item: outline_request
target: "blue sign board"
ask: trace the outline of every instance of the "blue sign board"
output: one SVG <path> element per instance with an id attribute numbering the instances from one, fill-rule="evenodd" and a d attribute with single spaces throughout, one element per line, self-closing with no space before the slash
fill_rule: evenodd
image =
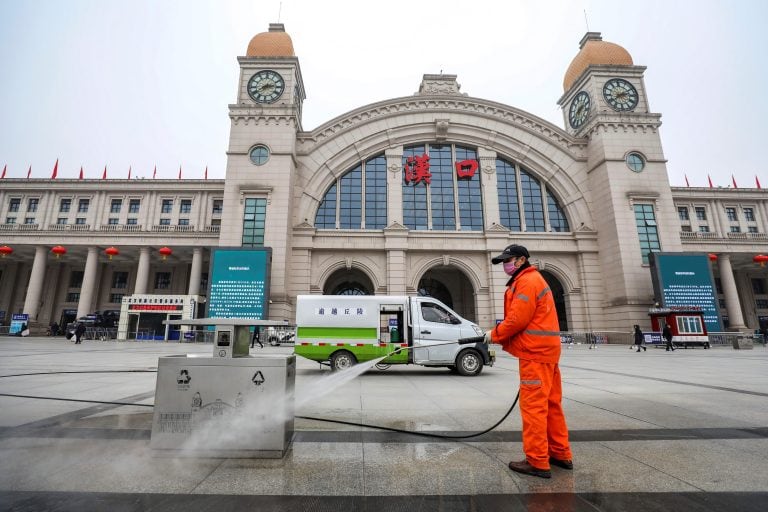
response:
<path id="1" fill-rule="evenodd" d="M 11 322 L 9 328 L 9 334 L 15 334 L 21 332 L 23 326 L 28 324 L 29 314 L 12 314 Z"/>
<path id="2" fill-rule="evenodd" d="M 250 249 L 234 248 L 217 248 L 212 251 L 209 277 L 208 318 L 232 318 L 265 319 L 268 315 L 269 280 L 271 265 L 271 248 Z"/>
<path id="3" fill-rule="evenodd" d="M 706 253 L 650 253 L 650 260 L 651 270 L 655 295 L 661 306 L 667 308 L 682 307 L 697 307 L 701 309 L 708 332 L 722 332 L 717 296 L 709 259 Z"/>

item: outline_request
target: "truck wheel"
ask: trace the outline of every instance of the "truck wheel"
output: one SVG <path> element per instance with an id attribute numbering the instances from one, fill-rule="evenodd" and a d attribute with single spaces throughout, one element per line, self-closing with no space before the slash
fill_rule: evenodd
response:
<path id="1" fill-rule="evenodd" d="M 355 365 L 357 361 L 354 355 L 347 351 L 343 350 L 337 352 L 332 355 L 331 360 L 331 367 L 332 371 L 339 371 L 344 370 L 350 368 Z"/>
<path id="2" fill-rule="evenodd" d="M 459 373 L 464 376 L 475 376 L 481 373 L 483 366 L 483 360 L 479 353 L 472 349 L 466 350 L 460 353 L 456 360 L 456 368 Z"/>

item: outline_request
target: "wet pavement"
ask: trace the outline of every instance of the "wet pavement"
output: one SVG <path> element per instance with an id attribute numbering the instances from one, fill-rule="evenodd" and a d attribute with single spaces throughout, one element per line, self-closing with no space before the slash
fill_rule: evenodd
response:
<path id="1" fill-rule="evenodd" d="M 187 354 L 210 355 L 211 345 L 148 342 L 130 343 L 87 341 L 77 346 L 62 339 L 0 337 L 0 510 L 293 510 L 543 510 L 588 511 L 617 510 L 765 510 L 768 502 L 768 350 L 761 346 L 749 351 L 722 347 L 668 351 L 653 348 L 639 354 L 622 346 L 576 347 L 564 351 L 561 363 L 566 417 L 569 425 L 575 467 L 573 472 L 553 467 L 550 481 L 512 473 L 506 463 L 523 458 L 517 409 L 492 432 L 467 440 L 438 439 L 351 425 L 356 423 L 451 436 L 481 431 L 499 421 L 516 398 L 517 361 L 499 351 L 497 364 L 477 377 L 461 377 L 446 370 L 409 366 L 369 371 L 324 395 L 317 392 L 329 370 L 298 357 L 296 378 L 298 410 L 293 441 L 283 459 L 160 457 L 149 447 L 158 357 Z M 292 347 L 268 347 L 252 350 L 253 354 L 291 354 Z"/>

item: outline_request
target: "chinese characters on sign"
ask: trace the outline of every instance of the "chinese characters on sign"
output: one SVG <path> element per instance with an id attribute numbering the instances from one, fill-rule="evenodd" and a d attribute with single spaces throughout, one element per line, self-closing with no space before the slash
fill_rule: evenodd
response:
<path id="1" fill-rule="evenodd" d="M 238 280 L 221 280 L 211 284 L 209 315 L 215 318 L 254 318 L 254 312 L 259 312 L 263 309 L 264 281 Z"/>
<path id="2" fill-rule="evenodd" d="M 429 156 L 425 154 L 424 155 L 407 157 L 404 167 L 404 179 L 406 183 L 417 184 L 423 182 L 430 185 L 432 176 L 430 169 Z M 463 160 L 455 163 L 456 174 L 459 179 L 472 179 L 478 168 L 478 162 L 475 160 Z"/>
<path id="3" fill-rule="evenodd" d="M 718 318 L 718 312 L 713 303 L 714 290 L 711 285 L 677 285 L 673 284 L 663 289 L 663 304 L 671 308 L 678 307 L 694 307 L 703 311 L 705 323 L 716 322 Z"/>
<path id="4" fill-rule="evenodd" d="M 208 303 L 208 316 L 214 318 L 234 318 L 265 319 L 268 314 L 269 278 L 270 270 L 271 249 L 217 249 L 212 252 L 211 275 Z"/>
<path id="5" fill-rule="evenodd" d="M 328 307 L 323 307 L 315 308 L 315 315 L 318 316 L 334 317 L 349 316 L 365 316 L 365 308 L 361 307 L 338 307 L 330 306 Z"/>

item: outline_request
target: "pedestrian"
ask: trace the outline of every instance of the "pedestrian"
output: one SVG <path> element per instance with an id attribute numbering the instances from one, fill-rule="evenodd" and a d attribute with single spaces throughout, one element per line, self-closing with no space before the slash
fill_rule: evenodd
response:
<path id="1" fill-rule="evenodd" d="M 485 342 L 500 344 L 504 350 L 518 358 L 520 379 L 519 400 L 523 426 L 522 437 L 525 459 L 519 462 L 511 461 L 508 466 L 512 471 L 542 478 L 551 478 L 551 464 L 571 471 L 573 465 L 567 427 L 562 405 L 562 387 L 559 366 L 561 347 L 559 322 L 551 289 L 537 269 L 530 265 L 529 252 L 525 247 L 512 244 L 491 260 L 493 264 L 503 263 L 503 270 L 509 276 L 504 297 L 504 320 L 493 329 L 485 333 Z"/>
<path id="2" fill-rule="evenodd" d="M 644 335 L 642 331 L 640 330 L 639 325 L 635 324 L 634 327 L 634 343 L 637 348 L 636 352 L 641 352 L 641 348 L 645 352 L 647 350 L 645 344 Z"/>
<path id="3" fill-rule="evenodd" d="M 260 340 L 260 326 L 255 326 L 253 335 L 251 343 L 251 348 L 254 348 L 254 344 L 257 343 L 259 344 L 260 348 L 264 348 L 263 344 Z"/>
<path id="4" fill-rule="evenodd" d="M 590 332 L 587 332 L 586 335 L 587 341 L 589 345 L 589 349 L 596 349 L 597 347 L 597 337 L 594 333 Z"/>
<path id="5" fill-rule="evenodd" d="M 665 323 L 662 332 L 662 336 L 666 343 L 666 351 L 675 350 L 674 346 L 672 342 L 673 336 L 672 332 L 671 327 L 668 323 Z"/>
<path id="6" fill-rule="evenodd" d="M 75 344 L 81 344 L 82 337 L 83 335 L 86 331 L 86 327 L 84 323 L 82 322 L 78 322 L 75 329 Z"/>
<path id="7" fill-rule="evenodd" d="M 59 328 L 58 324 L 54 321 L 53 323 L 52 321 L 49 327 L 50 332 L 50 336 L 58 336 L 59 334 Z"/>

